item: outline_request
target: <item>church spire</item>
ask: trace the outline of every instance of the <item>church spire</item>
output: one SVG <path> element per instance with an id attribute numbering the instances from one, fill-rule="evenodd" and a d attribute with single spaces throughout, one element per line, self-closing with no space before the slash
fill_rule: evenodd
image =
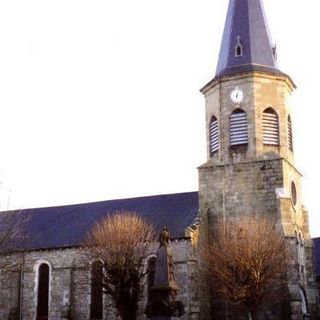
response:
<path id="1" fill-rule="evenodd" d="M 259 71 L 278 74 L 283 74 L 278 68 L 276 61 L 276 48 L 272 43 L 263 7 L 262 0 L 229 0 L 229 6 L 227 14 L 216 73 L 216 76 L 229 75 L 241 72 L 254 71 Z"/>

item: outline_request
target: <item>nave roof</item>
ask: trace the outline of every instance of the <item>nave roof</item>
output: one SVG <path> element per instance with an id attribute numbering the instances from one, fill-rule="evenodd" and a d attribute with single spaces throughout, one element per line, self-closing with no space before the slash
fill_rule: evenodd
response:
<path id="1" fill-rule="evenodd" d="M 171 234 L 171 238 L 184 238 L 187 227 L 191 225 L 197 215 L 198 209 L 198 192 L 183 193 L 151 196 L 135 198 L 104 201 L 80 204 L 41 208 L 26 209 L 19 213 L 19 217 L 27 217 L 26 221 L 22 218 L 22 226 L 23 231 L 19 240 L 10 244 L 10 249 L 23 249 L 27 250 L 61 248 L 81 245 L 84 238 L 89 231 L 96 223 L 109 214 L 111 215 L 118 210 L 122 210 L 135 212 L 153 224 L 159 231 L 163 226 L 167 226 Z M 13 212 L 3 212 L 0 214 L 0 226 L 5 224 L 1 222 Z"/>

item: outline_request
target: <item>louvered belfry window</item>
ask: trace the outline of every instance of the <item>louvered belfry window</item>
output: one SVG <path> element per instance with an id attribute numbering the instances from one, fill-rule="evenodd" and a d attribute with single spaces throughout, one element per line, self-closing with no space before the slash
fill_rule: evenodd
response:
<path id="1" fill-rule="evenodd" d="M 287 124 L 288 128 L 288 145 L 290 150 L 293 151 L 293 142 L 292 129 L 292 125 L 291 118 L 292 117 L 288 116 Z"/>
<path id="2" fill-rule="evenodd" d="M 219 149 L 219 140 L 218 123 L 217 119 L 214 115 L 211 119 L 209 128 L 210 144 L 210 155 L 213 156 Z"/>
<path id="3" fill-rule="evenodd" d="M 262 115 L 263 129 L 263 143 L 267 145 L 279 145 L 279 122 L 277 113 L 271 108 L 269 108 L 264 111 Z"/>
<path id="4" fill-rule="evenodd" d="M 243 145 L 248 144 L 248 137 L 247 118 L 246 114 L 243 110 L 239 109 L 237 109 L 231 114 L 230 119 L 230 145 L 232 146 Z"/>

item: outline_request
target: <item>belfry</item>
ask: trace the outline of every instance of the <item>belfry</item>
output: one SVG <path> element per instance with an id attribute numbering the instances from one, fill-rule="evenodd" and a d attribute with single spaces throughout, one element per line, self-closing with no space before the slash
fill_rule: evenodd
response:
<path id="1" fill-rule="evenodd" d="M 213 230 L 215 222 L 220 218 L 238 218 L 242 216 L 262 216 L 276 222 L 276 226 L 283 234 L 294 256 L 294 260 L 288 268 L 288 276 L 285 281 L 288 297 L 286 304 L 281 306 L 281 311 L 272 311 L 274 319 L 302 319 L 310 314 L 315 318 L 318 298 L 315 281 L 315 273 L 313 261 L 313 245 L 309 233 L 308 214 L 302 203 L 301 190 L 301 175 L 294 163 L 294 138 L 292 130 L 290 99 L 295 85 L 291 78 L 280 70 L 277 64 L 276 47 L 272 42 L 263 7 L 262 0 L 230 0 L 225 25 L 215 77 L 201 89 L 206 103 L 207 162 L 199 167 L 199 206 L 202 217 L 207 217 L 209 231 Z M 221 320 L 227 316 L 221 312 Z"/>

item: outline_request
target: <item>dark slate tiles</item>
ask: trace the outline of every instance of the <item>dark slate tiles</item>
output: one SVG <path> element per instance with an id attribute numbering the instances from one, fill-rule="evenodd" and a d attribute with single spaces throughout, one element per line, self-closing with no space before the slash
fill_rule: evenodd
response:
<path id="1" fill-rule="evenodd" d="M 261 71 L 265 71 L 270 73 L 283 74 L 278 68 L 275 60 L 272 41 L 264 11 L 262 0 L 230 0 L 225 25 L 216 72 L 216 76 L 220 76 L 227 75 L 254 70 Z M 243 50 L 242 56 L 235 56 L 235 49 L 240 40 Z"/>
<path id="2" fill-rule="evenodd" d="M 179 238 L 184 237 L 184 233 L 186 228 L 191 225 L 197 214 L 198 210 L 198 192 L 183 193 L 143 197 L 139 198 L 112 200 L 82 204 L 43 208 L 36 208 L 23 210 L 23 215 L 28 216 L 28 221 L 26 222 L 24 239 L 10 247 L 28 249 L 55 248 L 75 246 L 80 245 L 87 232 L 100 220 L 108 214 L 112 214 L 118 210 L 134 211 L 156 226 L 158 230 L 164 226 L 168 227 L 173 238 Z M 0 213 L 0 221 L 5 218 L 6 213 Z"/>

